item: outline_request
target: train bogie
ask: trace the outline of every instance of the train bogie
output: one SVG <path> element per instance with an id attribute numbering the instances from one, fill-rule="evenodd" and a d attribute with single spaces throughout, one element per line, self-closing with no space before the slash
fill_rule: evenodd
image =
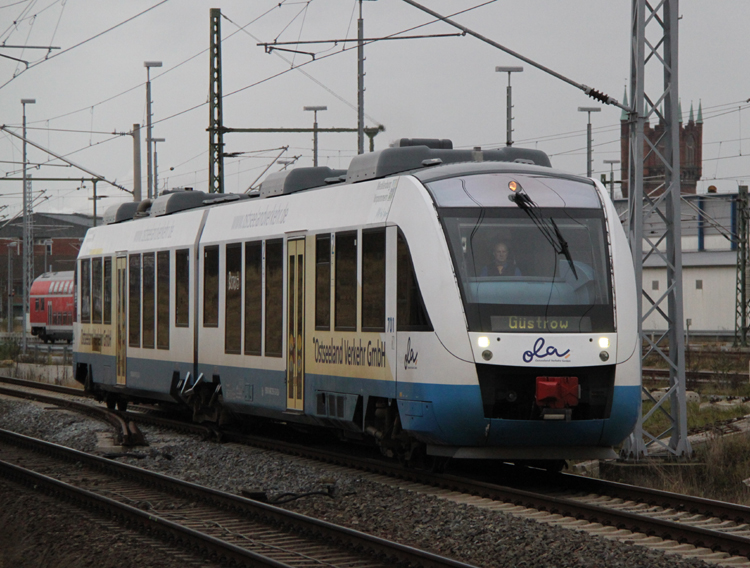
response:
<path id="1" fill-rule="evenodd" d="M 388 455 L 549 460 L 613 456 L 611 448 L 630 433 L 640 406 L 634 276 L 625 238 L 607 193 L 596 182 L 550 170 L 546 156 L 534 151 L 488 151 L 481 162 L 473 152 L 415 147 L 390 149 L 356 158 L 347 172 L 311 167 L 270 176 L 256 199 L 177 192 L 159 197 L 148 215 L 91 229 L 82 246 L 79 261 L 79 318 L 75 360 L 77 378 L 105 400 L 157 400 L 189 407 L 197 420 L 253 417 L 333 428 L 346 437 L 372 440 Z M 492 259 L 492 247 L 513 251 L 513 261 Z"/>

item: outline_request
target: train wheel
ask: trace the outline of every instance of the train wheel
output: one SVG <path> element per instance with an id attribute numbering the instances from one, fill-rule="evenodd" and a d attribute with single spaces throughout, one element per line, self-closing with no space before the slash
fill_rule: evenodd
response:
<path id="1" fill-rule="evenodd" d="M 560 473 L 563 469 L 567 469 L 568 465 L 566 460 L 551 460 L 545 463 L 545 468 L 548 473 Z"/>
<path id="2" fill-rule="evenodd" d="M 117 402 L 115 397 L 113 396 L 107 396 L 105 400 L 106 405 L 108 409 L 113 410 L 116 408 L 116 404 Z"/>
<path id="3" fill-rule="evenodd" d="M 128 400 L 123 398 L 118 398 L 116 404 L 118 410 L 124 412 L 127 410 Z"/>
<path id="4" fill-rule="evenodd" d="M 444 473 L 451 458 L 443 456 L 428 456 L 428 460 L 427 462 L 428 468 L 431 473 Z"/>

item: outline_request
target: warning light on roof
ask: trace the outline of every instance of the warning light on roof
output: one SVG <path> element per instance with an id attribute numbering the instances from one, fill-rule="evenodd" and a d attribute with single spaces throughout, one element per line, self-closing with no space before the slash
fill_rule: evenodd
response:
<path id="1" fill-rule="evenodd" d="M 517 190 L 518 186 L 516 182 L 514 181 L 510 181 L 508 185 L 508 186 L 510 190 L 515 192 Z"/>

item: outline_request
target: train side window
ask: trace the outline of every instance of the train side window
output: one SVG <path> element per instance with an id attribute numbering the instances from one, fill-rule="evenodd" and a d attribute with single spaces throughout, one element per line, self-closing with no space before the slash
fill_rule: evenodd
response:
<path id="1" fill-rule="evenodd" d="M 92 273 L 92 323 L 97 324 L 101 324 L 102 322 L 103 307 L 102 302 L 102 258 L 93 258 L 91 267 Z"/>
<path id="2" fill-rule="evenodd" d="M 225 353 L 236 354 L 241 354 L 242 308 L 241 272 L 242 268 L 242 244 L 238 243 L 226 244 L 225 283 L 226 302 L 225 309 Z"/>
<path id="3" fill-rule="evenodd" d="M 189 269 L 189 249 L 176 250 L 175 257 L 175 305 L 176 309 L 175 316 L 175 323 L 176 327 L 189 327 L 189 316 L 190 312 L 189 293 L 190 274 Z"/>
<path id="4" fill-rule="evenodd" d="M 81 323 L 91 323 L 91 302 L 90 259 L 85 259 L 80 262 L 81 280 L 81 291 L 80 295 L 81 311 Z"/>
<path id="5" fill-rule="evenodd" d="M 402 331 L 433 331 L 432 326 L 425 308 L 416 277 L 408 245 L 400 230 L 397 241 L 397 330 Z"/>
<path id="6" fill-rule="evenodd" d="M 129 296 L 128 305 L 129 315 L 128 319 L 129 335 L 129 346 L 134 347 L 140 347 L 141 301 L 141 254 L 133 254 L 129 256 Z"/>
<path id="7" fill-rule="evenodd" d="M 104 324 L 112 324 L 112 257 L 104 257 L 103 274 L 103 320 Z M 68 290 L 68 286 L 66 283 L 64 290 Z"/>
<path id="8" fill-rule="evenodd" d="M 385 258 L 385 247 L 386 241 L 384 228 L 370 231 L 363 231 L 362 238 L 362 331 L 385 332 L 385 269 L 386 265 Z"/>
<path id="9" fill-rule="evenodd" d="M 143 312 L 142 321 L 143 325 L 142 334 L 142 344 L 143 348 L 154 348 L 155 314 L 155 253 L 151 252 L 142 254 L 142 278 L 143 276 L 142 307 Z"/>
<path id="10" fill-rule="evenodd" d="M 357 236 L 356 232 L 336 233 L 335 248 L 335 331 L 356 331 L 357 323 Z"/>
<path id="11" fill-rule="evenodd" d="M 157 332 L 156 344 L 158 349 L 169 349 L 170 345 L 169 327 L 170 325 L 170 251 L 160 251 L 157 253 L 156 300 L 156 314 L 157 320 L 156 324 Z"/>
<path id="12" fill-rule="evenodd" d="M 246 355 L 261 355 L 262 339 L 262 303 L 263 299 L 262 274 L 262 241 L 245 243 L 245 323 L 245 336 L 244 351 Z"/>
<path id="13" fill-rule="evenodd" d="M 316 242 L 315 311 L 315 328 L 318 330 L 330 330 L 331 288 L 331 234 L 317 235 Z"/>
<path id="14" fill-rule="evenodd" d="M 283 323 L 283 267 L 284 263 L 283 252 L 283 240 L 266 241 L 266 253 L 265 257 L 266 267 L 266 279 L 265 292 L 266 296 L 265 307 L 265 355 L 271 357 L 282 357 Z"/>
<path id="15" fill-rule="evenodd" d="M 203 323 L 204 327 L 218 327 L 219 323 L 219 249 L 218 245 L 204 247 L 204 282 L 203 305 Z"/>

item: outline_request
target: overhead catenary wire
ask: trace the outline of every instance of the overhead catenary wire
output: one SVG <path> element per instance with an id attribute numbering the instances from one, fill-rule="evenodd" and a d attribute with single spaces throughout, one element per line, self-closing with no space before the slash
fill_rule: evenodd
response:
<path id="1" fill-rule="evenodd" d="M 731 112 L 736 112 L 736 104 L 734 104 L 734 108 L 729 109 L 725 107 L 722 114 L 717 112 L 716 116 L 721 116 L 724 114 L 728 114 Z M 718 158 L 706 158 L 705 161 L 714 160 L 722 160 L 731 159 L 736 156 L 721 156 Z M 559 152 L 553 155 L 571 154 L 578 150 L 570 150 L 565 152 Z M 91 146 L 87 146 L 75 151 L 80 152 L 90 147 Z M 105 141 L 97 142 L 97 144 L 102 144 L 115 139 L 111 139 Z M 86 106 L 83 110 L 89 110 L 92 106 Z M 205 105 L 202 104 L 198 106 L 192 108 L 201 108 Z M 306 6 L 310 3 L 306 2 L 304 3 L 297 3 L 299 4 L 303 4 Z M 273 6 L 270 10 L 275 10 L 277 6 Z M 721 111 L 720 104 L 717 110 Z M 139 88 L 142 84 L 137 87 L 132 88 L 134 89 Z M 176 114 L 172 116 L 177 116 Z M 161 120 L 157 122 L 162 122 Z M 284 4 L 286 2 L 281 3 Z M 290 3 L 286 3 L 288 5 Z M 711 143 L 714 144 L 716 143 Z"/>
<path id="2" fill-rule="evenodd" d="M 156 8 L 168 2 L 170 0 L 162 0 L 156 4 L 121 22 L 70 47 L 61 51 L 48 56 L 43 59 L 36 62 L 29 63 L 26 68 L 22 73 L 39 65 L 67 53 L 100 37 L 134 20 Z M 0 91 L 21 74 L 19 73 L 14 75 L 11 79 L 0 85 Z"/>

